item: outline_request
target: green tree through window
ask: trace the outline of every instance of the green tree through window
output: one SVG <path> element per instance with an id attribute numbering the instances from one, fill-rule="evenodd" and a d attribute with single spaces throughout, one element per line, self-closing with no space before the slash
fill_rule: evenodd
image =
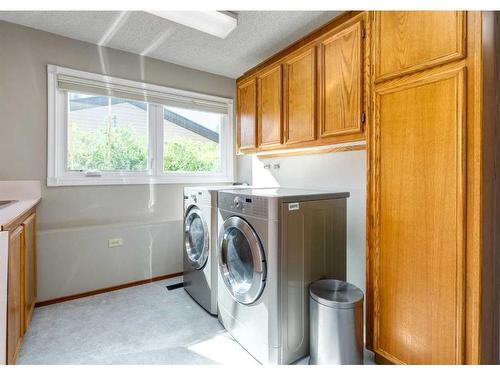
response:
<path id="1" fill-rule="evenodd" d="M 174 139 L 164 144 L 164 171 L 204 171 L 208 172 L 217 171 L 219 167 L 219 151 L 216 143 L 203 142 L 182 138 L 180 139 Z"/>
<path id="2" fill-rule="evenodd" d="M 116 127 L 108 126 L 92 131 L 78 129 L 78 126 L 71 126 L 71 141 L 68 152 L 68 168 L 71 170 L 94 170 L 111 171 L 115 170 L 138 171 L 147 169 L 147 137 L 134 134 L 129 126 Z"/>
<path id="3" fill-rule="evenodd" d="M 147 140 L 145 136 L 134 134 L 130 126 L 113 127 L 109 126 L 92 131 L 79 129 L 78 126 L 71 126 L 71 139 L 68 152 L 68 170 L 132 171 L 147 170 Z M 164 144 L 164 171 L 200 171 L 211 172 L 219 169 L 219 154 L 217 144 L 192 140 L 184 138 L 170 140 Z"/>

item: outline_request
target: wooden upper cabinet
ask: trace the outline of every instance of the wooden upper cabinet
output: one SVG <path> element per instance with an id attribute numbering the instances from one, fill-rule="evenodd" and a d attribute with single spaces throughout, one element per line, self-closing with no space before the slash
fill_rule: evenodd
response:
<path id="1" fill-rule="evenodd" d="M 36 300 L 36 235 L 35 212 L 22 223 L 23 229 L 24 257 L 24 313 L 23 332 L 26 332 L 30 321 Z"/>
<path id="2" fill-rule="evenodd" d="M 274 148 L 282 143 L 282 71 L 281 64 L 271 69 L 263 72 L 257 77 L 257 121 L 258 149 Z"/>
<path id="3" fill-rule="evenodd" d="M 256 148 L 256 129 L 257 107 L 257 91 L 256 80 L 253 79 L 237 85 L 237 132 L 238 146 L 240 151 L 253 150 Z"/>
<path id="4" fill-rule="evenodd" d="M 240 144 L 241 151 L 262 151 L 276 149 L 318 146 L 365 139 L 364 127 L 370 95 L 369 86 L 371 35 L 369 12 L 348 12 L 314 32 L 287 49 L 280 52 L 266 62 L 248 72 L 238 80 L 238 117 Z M 253 101 L 254 89 L 256 89 L 256 128 L 253 127 L 254 112 Z M 253 144 L 253 137 L 256 137 L 256 145 Z"/>
<path id="5" fill-rule="evenodd" d="M 319 44 L 319 90 L 320 94 L 319 135 L 322 138 L 362 132 L 363 114 L 363 81 L 364 67 L 363 60 L 364 30 L 363 19 L 359 19 L 359 21 L 340 29 L 336 29 Z"/>
<path id="6" fill-rule="evenodd" d="M 284 65 L 284 85 L 285 89 L 284 108 L 284 137 L 285 144 L 292 144 L 313 141 L 316 137 L 316 50 L 314 46 L 300 53 L 285 60 Z"/>
<path id="7" fill-rule="evenodd" d="M 446 69 L 437 69 L 400 80 L 386 82 L 375 88 L 375 108 L 374 131 L 371 139 L 374 150 L 369 168 L 373 170 L 370 185 L 373 193 L 373 223 L 370 254 L 370 293 L 374 306 L 374 351 L 394 363 L 419 364 L 459 364 L 464 362 L 465 240 L 465 205 L 466 199 L 465 160 L 466 128 L 465 123 L 466 103 L 465 99 L 466 75 L 464 66 L 455 65 Z"/>
<path id="8" fill-rule="evenodd" d="M 375 77 L 377 81 L 424 69 L 465 57 L 465 37 L 466 33 L 465 12 L 459 11 L 387 11 L 375 13 L 375 30 L 374 34 L 375 52 Z"/>
<path id="9" fill-rule="evenodd" d="M 7 364 L 14 364 L 22 341 L 23 329 L 23 301 L 22 294 L 23 290 L 22 279 L 22 252 L 23 248 L 22 241 L 22 234 L 23 230 L 22 226 L 19 226 L 11 231 L 9 235 L 8 262 L 8 275 L 7 298 L 7 356 L 6 360 Z"/>

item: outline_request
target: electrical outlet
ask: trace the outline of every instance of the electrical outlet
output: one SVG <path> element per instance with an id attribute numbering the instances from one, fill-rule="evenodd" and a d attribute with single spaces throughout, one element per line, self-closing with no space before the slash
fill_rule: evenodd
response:
<path id="1" fill-rule="evenodd" d="M 113 238 L 108 240 L 108 246 L 109 248 L 122 246 L 123 242 L 123 239 L 121 238 Z"/>

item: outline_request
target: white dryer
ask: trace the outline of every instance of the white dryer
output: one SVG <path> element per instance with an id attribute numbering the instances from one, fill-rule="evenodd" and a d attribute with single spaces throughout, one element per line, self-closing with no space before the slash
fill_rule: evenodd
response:
<path id="1" fill-rule="evenodd" d="M 229 189 L 248 188 L 248 185 L 205 186 L 185 187 L 183 199 L 184 203 L 183 254 L 183 273 L 184 289 L 196 302 L 213 315 L 217 315 L 217 278 L 216 251 L 218 230 L 217 225 L 217 192 L 222 189 Z"/>
<path id="2" fill-rule="evenodd" d="M 219 219 L 218 264 L 218 295 L 219 319 L 230 334 L 253 356 L 261 363 L 289 364 L 309 354 L 308 286 L 311 282 L 323 278 L 346 279 L 346 199 L 350 193 L 334 193 L 310 190 L 277 188 L 269 189 L 221 190 L 218 194 Z"/>

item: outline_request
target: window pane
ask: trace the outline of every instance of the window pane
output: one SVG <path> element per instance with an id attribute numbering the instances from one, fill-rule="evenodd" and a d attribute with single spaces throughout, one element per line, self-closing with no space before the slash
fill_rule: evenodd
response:
<path id="1" fill-rule="evenodd" d="M 86 95 L 75 93 L 69 93 L 68 130 L 68 151 L 67 166 L 68 170 L 132 171 L 142 171 L 147 170 L 148 162 L 148 105 L 144 102 L 114 98 L 104 96 Z"/>
<path id="2" fill-rule="evenodd" d="M 210 172 L 217 172 L 221 171 L 221 161 L 220 130 L 224 115 L 215 113 L 172 107 L 164 107 L 164 171 Z"/>

